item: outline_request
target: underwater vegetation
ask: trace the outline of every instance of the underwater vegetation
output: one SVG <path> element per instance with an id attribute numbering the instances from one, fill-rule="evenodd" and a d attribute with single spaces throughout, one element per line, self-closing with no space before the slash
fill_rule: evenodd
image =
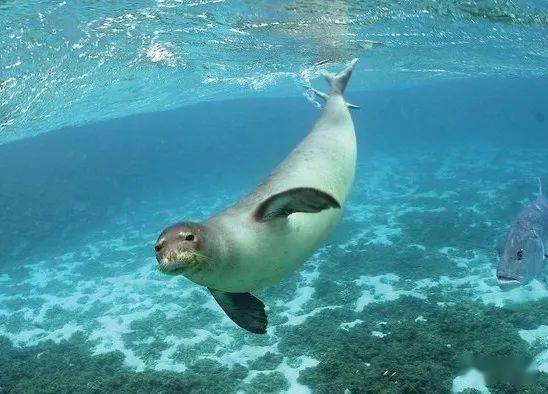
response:
<path id="1" fill-rule="evenodd" d="M 272 328 L 262 338 L 245 334 L 224 316 L 207 293 L 179 278 L 167 278 L 158 273 L 150 249 L 157 229 L 162 223 L 177 219 L 179 210 L 162 201 L 150 202 L 134 212 L 131 221 L 124 214 L 107 227 L 88 233 L 66 253 L 60 253 L 47 260 L 29 259 L 24 267 L 7 269 L 1 278 L 0 331 L 1 392 L 238 392 L 368 392 L 373 393 L 450 392 L 457 377 L 467 376 L 467 370 L 479 371 L 485 382 L 480 391 L 542 393 L 548 390 L 545 353 L 548 346 L 543 330 L 548 312 L 548 291 L 538 282 L 504 293 L 493 279 L 496 237 L 508 225 L 507 221 L 521 206 L 514 201 L 531 201 L 537 184 L 527 181 L 530 167 L 548 168 L 545 150 L 508 151 L 501 157 L 497 150 L 480 152 L 455 148 L 441 154 L 414 151 L 372 155 L 360 162 L 359 173 L 370 172 L 371 177 L 359 177 L 343 220 L 330 242 L 315 255 L 299 274 L 259 294 L 269 306 Z M 217 207 L 203 197 L 208 191 L 199 191 L 184 207 L 191 215 L 206 216 Z M 242 192 L 235 185 L 221 200 L 234 200 Z M 491 171 L 492 166 L 500 166 L 505 171 Z M 152 220 L 149 212 L 158 213 Z"/>
<path id="2" fill-rule="evenodd" d="M 373 305 L 360 313 L 329 311 L 329 318 L 323 313 L 309 318 L 304 325 L 279 329 L 281 339 L 278 350 L 291 360 L 305 355 L 318 361 L 317 366 L 302 370 L 297 382 L 313 388 L 313 392 L 328 393 L 341 391 L 378 393 L 449 392 L 455 376 L 474 365 L 485 372 L 487 383 L 492 393 L 524 392 L 541 393 L 548 391 L 548 377 L 546 373 L 523 374 L 523 367 L 531 363 L 538 348 L 528 346 L 517 333 L 519 329 L 537 327 L 548 313 L 548 301 L 538 301 L 511 311 L 488 307 L 478 303 L 465 303 L 449 307 L 411 297 L 404 297 L 394 302 Z M 124 366 L 124 355 L 116 351 L 91 357 L 86 337 L 77 334 L 56 344 L 50 340 L 31 347 L 15 348 L 5 337 L 0 340 L 0 362 L 3 367 L 0 383 L 0 392 L 175 392 L 201 393 L 206 392 L 230 393 L 242 389 L 248 392 L 281 392 L 289 387 L 286 377 L 276 369 L 282 362 L 282 355 L 267 353 L 246 365 L 236 363 L 231 368 L 211 359 L 194 360 L 184 372 L 146 370 L 138 373 Z M 347 328 L 340 329 L 340 322 L 351 317 L 361 321 Z M 501 369 L 497 362 L 502 362 L 505 368 Z M 255 375 L 249 380 L 251 370 Z"/>

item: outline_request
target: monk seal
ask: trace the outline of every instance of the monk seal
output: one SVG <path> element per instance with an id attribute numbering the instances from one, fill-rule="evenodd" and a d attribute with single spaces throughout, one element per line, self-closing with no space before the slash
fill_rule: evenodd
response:
<path id="1" fill-rule="evenodd" d="M 265 181 L 237 203 L 203 222 L 181 222 L 166 228 L 159 237 L 155 246 L 156 257 L 162 272 L 173 275 L 181 274 L 197 284 L 207 287 L 224 312 L 239 326 L 253 333 L 266 333 L 267 319 L 263 303 L 249 292 L 277 283 L 293 272 L 307 260 L 327 238 L 341 216 L 341 208 L 346 200 L 354 180 L 357 150 L 354 126 L 348 107 L 356 107 L 344 101 L 343 94 L 357 59 L 353 59 L 339 74 L 323 73 L 331 88 L 330 95 L 314 90 L 317 95 L 325 100 L 323 111 L 309 133 L 269 176 Z"/>

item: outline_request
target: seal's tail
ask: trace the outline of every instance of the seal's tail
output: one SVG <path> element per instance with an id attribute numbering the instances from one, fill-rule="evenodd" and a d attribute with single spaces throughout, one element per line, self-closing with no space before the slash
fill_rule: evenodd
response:
<path id="1" fill-rule="evenodd" d="M 325 71 L 322 73 L 331 87 L 331 94 L 343 94 L 351 75 L 356 63 L 359 59 L 355 58 L 350 61 L 345 69 L 337 74 L 330 73 Z"/>
<path id="2" fill-rule="evenodd" d="M 347 85 L 355 65 L 358 59 L 356 58 L 349 62 L 346 68 L 342 71 L 336 74 L 323 71 L 322 74 L 325 78 L 331 87 L 331 91 L 329 95 L 325 93 L 310 87 L 311 91 L 319 97 L 327 101 L 330 95 L 334 95 L 342 95 Z M 359 109 L 359 106 L 346 102 L 345 102 L 348 108 L 353 109 Z"/>

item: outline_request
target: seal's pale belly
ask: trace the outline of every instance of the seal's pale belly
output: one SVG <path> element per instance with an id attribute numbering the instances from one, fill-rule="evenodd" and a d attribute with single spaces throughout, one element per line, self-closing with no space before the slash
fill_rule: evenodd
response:
<path id="1" fill-rule="evenodd" d="M 228 292 L 246 292 L 274 284 L 295 271 L 322 245 L 341 217 L 341 209 L 331 209 L 316 213 L 295 213 L 284 219 L 258 223 L 249 213 L 255 210 L 252 205 L 264 199 L 263 195 L 268 195 L 295 187 L 303 186 L 316 188 L 333 195 L 343 207 L 354 180 L 356 157 L 356 142 L 353 124 L 347 109 L 342 100 L 334 111 L 341 110 L 336 114 L 340 119 L 336 126 L 326 126 L 319 121 L 314 130 L 295 150 L 291 155 L 298 155 L 298 160 L 290 156 L 275 170 L 265 188 L 233 208 L 226 211 L 219 219 L 226 223 L 225 228 L 226 236 L 231 238 L 232 247 L 223 263 L 224 267 L 214 281 L 204 285 Z M 277 183 L 277 176 L 283 181 Z"/>
<path id="2" fill-rule="evenodd" d="M 242 260 L 237 262 L 240 266 L 245 266 L 245 275 L 241 275 L 232 285 L 241 289 L 247 287 L 247 291 L 262 288 L 274 284 L 295 271 L 322 245 L 340 219 L 341 214 L 340 210 L 332 210 L 313 215 L 301 213 L 292 214 L 285 227 L 259 235 L 262 239 L 255 239 L 256 245 L 261 244 L 265 246 L 260 250 L 255 250 L 251 253 L 242 252 Z M 251 260 L 255 260 L 255 264 L 247 264 Z M 246 243 L 241 243 L 244 248 Z"/>
<path id="3" fill-rule="evenodd" d="M 236 248 L 232 249 L 227 260 L 223 261 L 224 268 L 214 277 L 208 276 L 206 285 L 227 292 L 246 292 L 268 286 L 276 283 L 296 270 L 309 258 L 326 239 L 341 217 L 341 210 L 334 209 L 315 214 L 297 213 L 290 215 L 289 219 L 265 223 L 257 223 L 247 218 L 242 218 L 242 226 L 238 228 L 236 236 L 232 241 Z M 230 220 L 234 224 L 234 217 Z"/>

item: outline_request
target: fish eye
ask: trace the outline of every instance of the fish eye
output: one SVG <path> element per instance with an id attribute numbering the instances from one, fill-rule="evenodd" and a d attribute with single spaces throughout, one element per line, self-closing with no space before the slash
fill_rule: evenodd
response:
<path id="1" fill-rule="evenodd" d="M 187 241 L 193 241 L 195 238 L 196 237 L 192 234 L 190 234 L 186 236 L 185 239 Z"/>
<path id="2" fill-rule="evenodd" d="M 517 253 L 517 260 L 519 261 L 523 259 L 523 253 L 524 253 L 523 249 L 520 249 Z"/>

